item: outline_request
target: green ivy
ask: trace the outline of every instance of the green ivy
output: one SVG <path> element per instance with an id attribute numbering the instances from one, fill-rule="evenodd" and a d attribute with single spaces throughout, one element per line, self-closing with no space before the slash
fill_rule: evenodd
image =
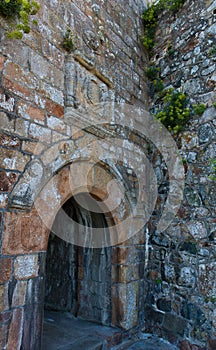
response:
<path id="1" fill-rule="evenodd" d="M 18 18 L 20 22 L 16 25 L 16 29 L 13 30 L 8 33 L 8 37 L 12 39 L 14 38 L 17 39 L 21 39 L 23 35 L 23 33 L 29 33 L 31 28 L 30 27 L 30 17 L 34 15 L 39 11 L 40 7 L 40 6 L 36 1 L 32 0 L 1 0 L 0 3 L 0 15 L 1 15 L 7 18 Z M 37 21 L 32 19 L 31 24 L 37 25 Z"/>

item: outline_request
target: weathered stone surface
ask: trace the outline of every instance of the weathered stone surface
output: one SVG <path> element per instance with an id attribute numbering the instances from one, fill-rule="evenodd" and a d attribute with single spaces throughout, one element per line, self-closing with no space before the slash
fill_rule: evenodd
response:
<path id="1" fill-rule="evenodd" d="M 202 125 L 199 129 L 198 134 L 200 144 L 208 142 L 210 142 L 212 137 L 213 132 L 212 131 L 211 125 L 207 124 Z"/>
<path id="2" fill-rule="evenodd" d="M 170 312 L 171 310 L 171 300 L 165 299 L 158 299 L 157 301 L 157 305 L 158 309 L 159 309 L 166 312 Z"/>
<path id="3" fill-rule="evenodd" d="M 18 281 L 16 285 L 13 293 L 12 302 L 12 307 L 17 307 L 24 306 L 25 304 L 26 293 L 27 281 Z"/>
<path id="4" fill-rule="evenodd" d="M 0 258 L 0 283 L 4 283 L 9 281 L 11 277 L 12 269 L 12 259 L 10 258 Z"/>
<path id="5" fill-rule="evenodd" d="M 169 331 L 175 334 L 183 335 L 185 332 L 187 326 L 187 322 L 184 319 L 170 313 L 166 313 L 164 317 L 163 327 Z"/>
<path id="6" fill-rule="evenodd" d="M 34 139 L 41 141 L 39 142 L 50 143 L 51 141 L 51 130 L 48 129 L 44 127 L 42 127 L 36 124 L 32 123 L 31 124 L 29 130 L 29 136 Z"/>
<path id="7" fill-rule="evenodd" d="M 8 326 L 5 324 L 1 324 L 0 327 L 0 346 L 2 349 L 6 347 L 5 346 L 7 345 L 7 340 Z"/>
<path id="8" fill-rule="evenodd" d="M 8 285 L 6 284 L 4 285 L 0 285 L 0 312 L 4 311 L 9 309 L 8 290 Z"/>
<path id="9" fill-rule="evenodd" d="M 21 172 L 23 171 L 25 166 L 28 162 L 30 159 L 29 155 L 23 154 L 19 151 L 15 150 L 4 149 L 1 153 L 0 158 L 0 167 L 4 169 L 11 170 L 16 170 Z"/>
<path id="10" fill-rule="evenodd" d="M 28 132 L 29 122 L 18 118 L 9 117 L 5 114 L 7 113 L 0 112 L 1 123 L 0 126 L 1 130 L 23 137 L 28 137 Z"/>
<path id="11" fill-rule="evenodd" d="M 23 309 L 19 308 L 21 309 L 14 309 L 9 331 L 8 342 L 8 348 L 11 349 L 19 349 L 21 346 L 22 339 L 23 325 Z"/>
<path id="12" fill-rule="evenodd" d="M 204 112 L 200 120 L 201 123 L 206 123 L 210 121 L 213 121 L 216 117 L 216 108 L 214 107 L 209 107 L 211 108 L 207 108 Z"/>
<path id="13" fill-rule="evenodd" d="M 7 98 L 5 94 L 0 93 L 0 107 L 5 109 L 5 110 L 9 112 L 13 112 L 14 110 L 15 101 L 13 97 L 9 97 Z"/>
<path id="14" fill-rule="evenodd" d="M 107 136 L 95 133 L 84 138 L 85 132 L 76 129 L 76 125 L 67 125 L 64 115 L 65 105 L 86 114 L 87 110 L 99 102 L 106 102 L 110 105 L 115 101 L 147 106 L 147 83 L 144 73 L 148 61 L 138 39 L 142 36 L 141 15 L 144 8 L 144 1 L 121 1 L 93 2 L 72 0 L 63 4 L 55 0 L 44 0 L 38 15 L 39 25 L 19 42 L 8 41 L 5 31 L 7 22 L 1 18 L 0 93 L 0 124 L 5 136 L 1 138 L 4 153 L 1 168 L 1 216 L 6 219 L 2 239 L 1 252 L 6 255 L 20 255 L 14 258 L 14 271 L 7 266 L 2 276 L 6 283 L 10 277 L 10 301 L 16 307 L 23 305 L 25 309 L 25 324 L 23 336 L 21 318 L 14 315 L 10 335 L 14 332 L 14 341 L 9 340 L 10 349 L 20 348 L 20 338 L 23 338 L 22 349 L 39 349 L 42 309 L 42 287 L 38 275 L 42 263 L 27 262 L 34 252 L 45 250 L 51 224 L 59 208 L 72 194 L 71 184 L 76 185 L 83 176 L 80 168 L 71 175 L 75 178 L 72 183 L 68 181 L 69 169 L 60 175 L 58 180 L 54 179 L 52 186 L 46 188 L 38 202 L 40 214 L 33 210 L 27 214 L 26 209 L 30 210 L 36 196 L 47 180 L 73 160 L 72 155 L 98 138 Z M 122 129 L 119 134 L 123 139 L 135 142 L 144 149 L 155 170 L 159 188 L 157 203 L 148 226 L 149 232 L 145 235 L 144 230 L 134 238 L 115 248 L 109 265 L 112 282 L 112 296 L 103 301 L 108 304 L 112 298 L 112 311 L 114 323 L 129 328 L 137 325 L 137 321 L 145 319 L 146 325 L 152 330 L 171 337 L 173 341 L 186 337 L 202 343 L 215 332 L 215 265 L 213 261 L 215 254 L 215 226 L 215 190 L 210 175 L 210 159 L 215 157 L 215 109 L 212 105 L 215 100 L 215 75 L 214 40 L 215 26 L 214 21 L 215 1 L 189 1 L 173 16 L 167 12 L 159 15 L 158 42 L 153 51 L 154 65 L 160 68 L 164 85 L 188 93 L 190 105 L 204 103 L 207 108 L 201 117 L 195 116 L 191 119 L 181 141 L 180 137 L 174 136 L 185 164 L 186 185 L 183 202 L 173 227 L 160 234 L 155 229 L 162 214 L 169 190 L 169 175 L 165 163 L 155 155 L 152 145 L 145 145 L 142 139 Z M 136 201 L 137 179 L 131 175 L 126 178 L 123 170 L 125 166 L 115 167 L 110 160 L 106 165 L 99 165 L 94 174 L 89 172 L 88 180 L 93 192 L 103 200 L 106 195 L 105 187 L 112 178 L 109 174 L 117 169 L 127 196 L 132 198 L 132 209 Z M 97 296 L 102 294 L 103 274 L 95 269 L 85 271 L 87 255 L 79 258 L 80 268 L 78 272 L 79 288 L 83 287 L 83 301 L 91 291 L 95 317 L 101 318 L 103 303 Z M 76 38 L 77 52 L 68 55 L 61 45 L 66 27 L 71 27 Z M 40 177 L 34 167 L 23 175 L 24 168 L 32 155 L 34 165 L 40 173 L 40 159 L 41 153 L 45 164 L 44 169 L 46 176 Z M 108 224 L 128 214 L 127 206 L 119 208 L 119 216 L 109 213 Z M 76 141 L 76 148 L 69 146 L 70 128 Z M 22 208 L 25 213 L 7 212 L 8 198 L 10 210 Z M 8 294 L 5 286 L 3 304 L 8 309 Z M 20 182 L 10 198 L 10 193 L 20 174 Z M 185 342 L 185 348 L 198 349 L 193 345 Z M 59 145 L 47 150 L 51 142 Z M 45 228 L 42 222 L 45 218 L 49 228 Z M 88 274 L 91 288 L 86 288 Z M 119 153 L 114 151 L 112 157 L 119 158 Z M 4 348 L 6 330 L 1 341 Z M 150 305 L 144 310 L 145 299 Z M 114 193 L 113 198 L 118 200 L 118 193 Z M 88 307 L 82 313 L 88 315 Z M 87 146 L 85 156 L 90 154 Z M 185 327 L 185 322 L 189 322 L 189 328 Z M 20 333 L 16 331 L 20 322 Z M 199 302 L 199 308 L 194 307 Z"/>
<path id="15" fill-rule="evenodd" d="M 206 318 L 204 313 L 197 305 L 190 303 L 184 303 L 182 309 L 181 313 L 183 317 L 184 317 L 192 321 L 196 326 L 200 326 L 205 322 Z"/>
<path id="16" fill-rule="evenodd" d="M 17 150 L 20 146 L 20 140 L 18 138 L 9 136 L 5 134 L 1 133 L 0 134 L 0 142 L 3 147 L 16 148 Z"/>
<path id="17" fill-rule="evenodd" d="M 18 101 L 20 102 L 17 105 L 17 112 L 20 117 L 31 120 L 35 122 L 43 125 L 45 120 L 45 113 L 42 109 L 36 108 L 29 104 L 22 101 Z"/>
<path id="18" fill-rule="evenodd" d="M 18 279 L 26 279 L 38 276 L 38 268 L 39 270 L 38 261 L 38 255 L 30 255 L 28 256 L 21 256 L 16 258 L 14 263 L 14 267 L 15 277 Z"/>

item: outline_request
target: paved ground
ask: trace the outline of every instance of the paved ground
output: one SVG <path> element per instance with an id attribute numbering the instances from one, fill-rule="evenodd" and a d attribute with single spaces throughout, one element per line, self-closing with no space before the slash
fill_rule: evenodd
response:
<path id="1" fill-rule="evenodd" d="M 116 345 L 121 339 L 121 334 L 120 329 L 103 326 L 90 322 L 77 319 L 68 313 L 52 312 L 45 312 L 44 323 L 44 330 L 42 350 L 108 350 L 106 349 L 115 350 L 177 350 L 176 347 L 163 340 L 149 334 L 142 334 L 142 339 L 135 341 L 131 340 L 125 341 L 122 344 Z"/>

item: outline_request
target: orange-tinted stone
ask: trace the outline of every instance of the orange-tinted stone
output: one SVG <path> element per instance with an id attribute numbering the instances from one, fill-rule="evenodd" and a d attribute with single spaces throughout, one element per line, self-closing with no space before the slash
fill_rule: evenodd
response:
<path id="1" fill-rule="evenodd" d="M 36 108 L 27 103 L 22 102 L 24 101 L 19 101 L 17 108 L 18 112 L 18 115 L 24 118 L 30 119 L 35 121 L 38 122 L 44 122 L 45 118 L 45 114 L 44 111 L 38 108 Z"/>
<path id="2" fill-rule="evenodd" d="M 47 100 L 45 106 L 46 109 L 48 113 L 60 118 L 63 118 L 64 114 L 64 108 L 60 105 L 56 103 L 51 101 L 52 100 Z"/>
<path id="3" fill-rule="evenodd" d="M 2 56 L 0 56 L 0 73 L 2 71 L 4 64 L 5 58 Z"/>
<path id="4" fill-rule="evenodd" d="M 30 214 L 15 212 L 6 212 L 5 215 L 4 231 L 3 235 L 2 250 L 3 254 L 22 254 L 32 252 L 42 251 L 46 249 L 47 239 L 47 230 L 49 231 L 42 221 L 36 210 L 33 210 Z"/>
<path id="5" fill-rule="evenodd" d="M 10 192 L 12 189 L 15 183 L 16 183 L 19 176 L 19 174 L 11 172 L 4 171 L 0 171 L 0 191 L 3 192 Z"/>
<path id="6" fill-rule="evenodd" d="M 8 281 L 11 277 L 12 267 L 12 262 L 11 258 L 0 258 L 0 283 L 4 283 Z"/>

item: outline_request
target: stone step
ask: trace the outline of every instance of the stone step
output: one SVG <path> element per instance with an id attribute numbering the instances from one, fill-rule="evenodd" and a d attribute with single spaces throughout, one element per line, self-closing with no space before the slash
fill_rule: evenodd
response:
<path id="1" fill-rule="evenodd" d="M 89 350 L 105 350 L 109 349 L 118 344 L 122 342 L 122 331 L 117 328 L 104 326 L 91 322 L 83 320 L 76 318 L 70 314 L 62 312 L 46 311 L 44 318 L 44 322 L 43 341 L 42 350 Z"/>
<path id="2" fill-rule="evenodd" d="M 134 344 L 134 340 L 125 340 L 127 341 L 123 341 L 122 343 L 111 348 L 110 350 L 124 350 L 129 348 L 130 346 Z"/>
<path id="3" fill-rule="evenodd" d="M 96 337 L 92 337 L 88 336 L 86 337 L 81 338 L 83 339 L 78 339 L 77 341 L 67 345 L 59 348 L 58 350 L 105 350 L 109 349 L 107 347 L 106 341 L 104 341 Z"/>
<path id="4" fill-rule="evenodd" d="M 113 350 L 178 350 L 177 347 L 165 340 L 151 334 L 143 334 L 141 335 L 142 339 L 138 340 L 133 340 L 125 341 L 122 343 L 110 349 Z"/>

